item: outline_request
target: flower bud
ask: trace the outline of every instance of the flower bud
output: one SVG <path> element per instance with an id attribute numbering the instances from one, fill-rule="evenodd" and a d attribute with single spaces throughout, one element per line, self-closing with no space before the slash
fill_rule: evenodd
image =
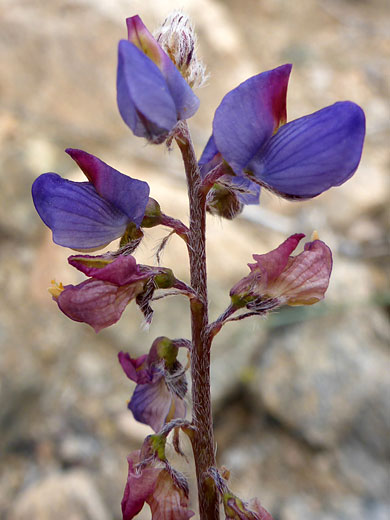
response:
<path id="1" fill-rule="evenodd" d="M 191 87 L 198 87 L 202 85 L 206 79 L 205 68 L 201 61 L 196 57 L 196 47 L 197 39 L 196 34 L 188 16 L 179 11 L 173 11 L 165 20 L 160 28 L 156 31 L 155 36 L 158 42 L 167 53 L 182 75 Z"/>
<path id="2" fill-rule="evenodd" d="M 173 287 L 176 281 L 176 279 L 171 269 L 167 268 L 161 268 L 161 272 L 155 276 L 154 275 L 154 280 L 155 286 L 159 289 L 164 289 Z"/>
<path id="3" fill-rule="evenodd" d="M 161 220 L 162 214 L 160 206 L 158 202 L 154 198 L 149 198 L 148 202 L 146 206 L 145 213 L 141 226 L 143 227 L 150 228 L 155 226 L 161 224 Z"/>
<path id="4" fill-rule="evenodd" d="M 211 214 L 220 216 L 227 219 L 232 220 L 243 211 L 243 205 L 240 201 L 235 191 L 219 183 L 215 183 L 208 193 L 207 196 L 207 209 Z"/>

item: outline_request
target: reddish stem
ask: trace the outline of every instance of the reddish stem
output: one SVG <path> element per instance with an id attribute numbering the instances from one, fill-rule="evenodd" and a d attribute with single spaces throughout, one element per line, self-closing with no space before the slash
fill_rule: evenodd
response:
<path id="1" fill-rule="evenodd" d="M 197 477 L 199 505 L 199 520 L 219 520 L 219 504 L 215 484 L 209 476 L 209 469 L 216 466 L 210 392 L 210 353 L 211 339 L 208 333 L 208 310 L 206 256 L 206 239 L 205 235 L 206 221 L 205 195 L 202 191 L 200 174 L 188 127 L 185 122 L 181 122 L 176 136 L 176 140 L 182 154 L 187 178 L 190 210 L 190 227 L 188 235 L 188 248 L 190 264 L 191 285 L 198 295 L 197 299 L 191 300 L 192 341 L 191 362 L 193 414 L 192 421 L 195 429 L 192 441 Z"/>

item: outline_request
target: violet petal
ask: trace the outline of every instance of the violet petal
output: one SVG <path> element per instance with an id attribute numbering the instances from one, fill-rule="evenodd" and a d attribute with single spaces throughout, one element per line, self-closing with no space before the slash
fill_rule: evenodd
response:
<path id="1" fill-rule="evenodd" d="M 245 81 L 225 96 L 215 113 L 213 124 L 213 135 L 216 147 L 223 157 L 229 164 L 236 174 L 241 175 L 243 169 L 271 136 L 281 123 L 286 121 L 286 97 L 288 81 L 292 66 L 288 64 L 257 75 Z"/>
<path id="2" fill-rule="evenodd" d="M 253 172 L 256 178 L 270 188 L 288 197 L 311 198 L 334 186 L 340 185 L 352 176 L 358 166 L 361 156 L 365 131 L 365 117 L 363 111 L 358 105 L 348 101 L 336 103 L 312 114 L 293 121 L 281 127 L 248 166 Z"/>
<path id="3" fill-rule="evenodd" d="M 122 39 L 119 44 L 118 55 L 117 90 L 117 100 L 120 113 L 123 119 L 136 136 L 144 137 L 153 142 L 160 143 L 164 141 L 177 122 L 177 112 L 175 103 L 164 77 L 158 67 L 140 50 L 134 44 Z"/>
<path id="4" fill-rule="evenodd" d="M 68 148 L 66 151 L 78 165 L 93 185 L 98 193 L 107 201 L 126 214 L 129 220 L 139 226 L 141 224 L 149 198 L 149 187 L 147 183 L 130 177 L 121 173 L 96 157 L 88 153 L 81 150 Z"/>
<path id="5" fill-rule="evenodd" d="M 128 216 L 101 197 L 89 182 L 75 182 L 64 179 L 54 173 L 46 173 L 37 178 L 32 187 L 32 195 L 37 212 L 43 221 L 53 231 L 53 241 L 62 246 L 82 250 L 102 247 L 119 237 L 124 233 L 129 222 Z"/>

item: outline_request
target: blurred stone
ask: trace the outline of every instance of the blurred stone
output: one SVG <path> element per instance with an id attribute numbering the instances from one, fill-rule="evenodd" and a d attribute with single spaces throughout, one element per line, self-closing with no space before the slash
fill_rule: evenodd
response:
<path id="1" fill-rule="evenodd" d="M 366 317 L 381 314 L 377 309 L 372 308 L 367 312 L 358 309 L 354 313 L 324 316 L 321 321 L 315 320 L 283 330 L 272 338 L 260 364 L 257 381 L 253 386 L 256 395 L 261 398 L 268 412 L 304 438 L 308 442 L 315 446 L 332 447 L 351 432 L 368 403 L 377 402 L 378 389 L 388 388 L 388 359 L 385 352 L 377 348 L 378 337 L 371 327 L 375 320 L 368 322 Z M 375 427 L 375 434 L 380 444 L 386 443 L 389 431 L 386 422 L 377 421 L 375 425 L 371 423 L 371 428 Z M 378 320 L 384 327 L 388 326 L 383 318 Z"/>
<path id="2" fill-rule="evenodd" d="M 263 321 L 259 318 L 255 318 L 252 324 L 244 323 L 227 324 L 216 337 L 213 344 L 211 366 L 211 391 L 213 404 L 217 411 L 219 406 L 223 403 L 223 398 L 236 386 L 241 383 L 245 383 L 253 378 L 254 374 L 253 369 L 253 360 L 261 350 L 267 335 Z M 251 333 L 248 333 L 248 327 L 251 327 Z"/>
<path id="3" fill-rule="evenodd" d="M 77 470 L 66 473 L 53 474 L 32 485 L 21 493 L 15 501 L 7 520 L 28 520 L 32 519 L 49 520 L 56 518 L 56 520 L 108 520 L 112 518 L 101 499 L 92 479 L 86 472 Z"/>
<path id="4" fill-rule="evenodd" d="M 59 453 L 62 463 L 66 465 L 79 465 L 81 464 L 86 466 L 98 461 L 99 451 L 99 444 L 97 440 L 85 435 L 67 435 L 60 444 Z"/>
<path id="5" fill-rule="evenodd" d="M 368 496 L 372 499 L 380 500 L 384 500 L 388 499 L 389 474 L 388 462 L 388 458 L 378 458 L 368 451 L 366 446 L 355 440 L 346 442 L 337 450 L 336 455 L 340 474 L 345 482 L 347 482 L 349 487 L 358 495 L 363 496 Z"/>
<path id="6" fill-rule="evenodd" d="M 364 499 L 351 496 L 341 498 L 323 497 L 321 501 L 308 497 L 303 496 L 301 497 L 295 497 L 291 499 L 284 505 L 280 516 L 280 520 L 353 520 L 361 519 L 374 520 L 388 520 L 389 516 L 389 506 L 385 503 L 373 503 Z M 328 503 L 323 504 L 328 498 Z"/>

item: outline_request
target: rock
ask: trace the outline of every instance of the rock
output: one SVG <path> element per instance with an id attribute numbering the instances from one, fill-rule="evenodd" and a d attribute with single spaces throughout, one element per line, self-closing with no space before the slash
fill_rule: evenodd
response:
<path id="1" fill-rule="evenodd" d="M 345 443 L 337 450 L 336 454 L 339 472 L 342 479 L 356 494 L 363 496 L 368 496 L 373 500 L 384 500 L 388 499 L 388 458 L 379 458 L 374 456 L 367 450 L 367 446 L 363 445 L 357 441 L 350 441 Z"/>
<path id="2" fill-rule="evenodd" d="M 69 466 L 78 464 L 89 465 L 98 460 L 100 446 L 97 440 L 87 435 L 81 435 L 69 434 L 62 441 L 59 448 L 59 453 L 62 463 Z"/>
<path id="3" fill-rule="evenodd" d="M 83 471 L 76 470 L 71 472 L 53 474 L 32 485 L 21 493 L 16 499 L 7 520 L 28 520 L 32 519 L 49 520 L 55 519 L 60 520 L 110 520 L 111 517 L 96 488 L 90 475 Z"/>
<path id="4" fill-rule="evenodd" d="M 357 310 L 353 313 L 327 316 L 292 328 L 287 328 L 272 338 L 269 347 L 260 364 L 258 376 L 253 386 L 256 395 L 260 397 L 269 413 L 314 446 L 332 447 L 353 430 L 359 429 L 359 420 L 368 403 L 377 402 L 378 389 L 388 388 L 388 377 L 387 373 L 388 359 L 380 340 L 372 329 L 375 318 L 369 325 L 365 316 L 380 316 L 379 322 L 386 328 L 386 323 L 380 311 L 373 308 L 368 312 Z M 374 435 L 380 444 L 385 443 L 389 432 L 386 422 L 378 420 L 371 428 L 376 427 Z"/>
<path id="5" fill-rule="evenodd" d="M 323 497 L 321 501 L 305 496 L 300 497 L 295 497 L 291 499 L 282 507 L 282 511 L 280 515 L 280 520 L 355 520 L 359 519 L 376 520 L 387 520 L 389 511 L 388 504 L 381 502 L 370 502 L 358 497 L 351 496 L 334 498 L 333 497 Z M 328 498 L 328 503 L 323 504 Z"/>
<path id="6" fill-rule="evenodd" d="M 222 403 L 224 397 L 229 394 L 236 385 L 240 383 L 244 383 L 253 376 L 253 366 L 252 361 L 256 354 L 262 346 L 267 335 L 264 324 L 260 318 L 255 318 L 252 323 L 227 324 L 223 330 L 217 335 L 214 341 L 212 349 L 211 370 L 211 390 L 213 404 L 216 412 Z M 248 326 L 252 331 L 248 334 Z"/>

